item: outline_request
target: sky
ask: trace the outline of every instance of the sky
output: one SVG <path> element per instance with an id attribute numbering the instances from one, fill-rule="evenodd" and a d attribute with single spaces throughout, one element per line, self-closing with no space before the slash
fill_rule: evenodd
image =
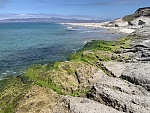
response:
<path id="1" fill-rule="evenodd" d="M 150 7 L 150 0 L 0 0 L 0 19 L 9 17 L 8 13 L 9 14 L 17 14 L 23 17 L 23 16 L 27 16 L 27 14 L 38 14 L 43 15 L 41 14 L 54 15 L 67 16 L 88 18 L 99 19 L 113 19 L 122 17 L 125 15 L 131 14 L 135 12 L 138 8 L 145 7 Z"/>

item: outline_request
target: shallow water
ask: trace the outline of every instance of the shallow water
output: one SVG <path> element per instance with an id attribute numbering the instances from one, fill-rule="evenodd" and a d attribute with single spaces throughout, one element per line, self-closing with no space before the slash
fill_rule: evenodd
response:
<path id="1" fill-rule="evenodd" d="M 83 46 L 85 42 L 89 41 L 92 39 L 96 39 L 113 40 L 121 36 L 118 34 L 107 34 L 101 33 L 106 29 L 97 29 L 91 28 L 77 27 L 64 25 L 60 24 L 50 23 L 0 23 L 0 76 L 10 75 L 22 73 L 28 66 L 35 64 L 43 64 L 51 62 L 60 61 L 66 60 L 69 55 L 77 49 L 82 47 Z"/>

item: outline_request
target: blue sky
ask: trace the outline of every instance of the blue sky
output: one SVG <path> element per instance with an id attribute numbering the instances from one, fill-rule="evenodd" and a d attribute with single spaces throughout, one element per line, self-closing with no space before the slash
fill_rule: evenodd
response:
<path id="1" fill-rule="evenodd" d="M 2 14 L 10 13 L 15 14 L 24 14 L 51 14 L 62 15 L 62 16 L 66 15 L 70 15 L 87 17 L 96 18 L 94 17 L 112 19 L 121 17 L 125 15 L 134 13 L 135 11 L 136 10 L 141 7 L 150 7 L 150 0 L 0 0 L 0 16 L 2 16 Z"/>

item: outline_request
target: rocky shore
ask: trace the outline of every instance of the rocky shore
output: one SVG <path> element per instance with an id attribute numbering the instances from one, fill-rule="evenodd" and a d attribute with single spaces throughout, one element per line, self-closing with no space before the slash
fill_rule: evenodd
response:
<path id="1" fill-rule="evenodd" d="M 144 7 L 146 8 L 139 8 L 134 14 L 128 15 L 122 18 L 117 19 L 112 21 L 99 23 L 64 23 L 67 24 L 75 26 L 91 27 L 96 28 L 103 28 L 107 29 L 106 33 L 112 33 L 129 34 L 135 34 L 141 36 L 149 36 L 150 34 L 150 26 L 149 28 L 150 24 L 150 18 L 149 20 L 150 16 L 149 17 L 150 13 L 150 8 L 148 7 Z"/>
<path id="2" fill-rule="evenodd" d="M 134 28 L 134 32 L 127 37 L 123 37 L 115 41 L 94 40 L 85 44 L 83 48 L 76 53 L 71 55 L 67 61 L 63 62 L 57 62 L 52 65 L 51 64 L 43 65 L 36 65 L 29 68 L 23 75 L 19 76 L 8 77 L 4 79 L 0 82 L 0 112 L 5 113 L 71 113 L 119 113 L 123 112 L 130 113 L 149 113 L 150 111 L 150 54 L 150 35 L 148 30 L 150 25 L 146 24 L 147 20 L 141 27 Z M 134 24 L 135 19 L 141 18 L 140 12 L 144 10 L 145 12 L 142 18 L 149 18 L 148 21 L 150 21 L 150 19 L 146 12 L 149 8 L 142 9 L 137 10 L 134 15 L 138 15 L 138 17 L 131 20 L 127 22 Z M 116 24 L 116 20 L 107 24 L 108 26 L 112 26 Z M 131 27 L 135 27 L 135 25 L 129 26 L 129 25 L 124 28 Z M 144 29 L 144 32 L 140 31 Z M 118 23 L 116 26 L 118 27 Z"/>

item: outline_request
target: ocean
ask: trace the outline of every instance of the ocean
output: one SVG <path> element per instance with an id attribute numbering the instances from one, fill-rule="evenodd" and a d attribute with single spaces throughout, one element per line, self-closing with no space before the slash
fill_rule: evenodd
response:
<path id="1" fill-rule="evenodd" d="M 78 49 L 82 48 L 82 47 L 86 42 L 94 39 L 113 40 L 121 36 L 118 34 L 109 34 L 101 33 L 106 30 L 105 29 L 99 28 L 98 29 L 92 28 L 88 28 L 73 26 L 54 23 L 0 23 L 0 77 L 6 76 L 9 75 L 15 75 L 23 73 L 29 66 L 36 64 L 44 64 L 51 63 L 57 61 L 62 61 L 67 60 L 68 56 L 73 53 Z"/>

